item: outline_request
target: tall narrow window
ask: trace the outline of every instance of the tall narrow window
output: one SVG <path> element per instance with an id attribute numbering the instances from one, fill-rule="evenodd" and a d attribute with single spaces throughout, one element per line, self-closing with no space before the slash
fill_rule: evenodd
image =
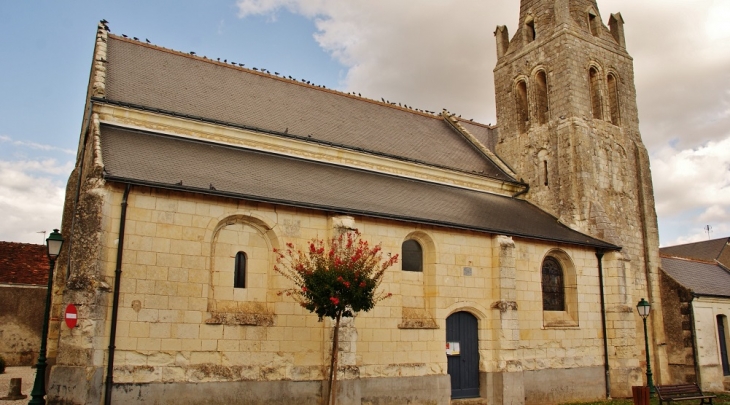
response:
<path id="1" fill-rule="evenodd" d="M 245 252 L 240 251 L 236 254 L 235 259 L 234 284 L 234 288 L 246 288 L 246 275 L 247 257 Z"/>
<path id="2" fill-rule="evenodd" d="M 534 19 L 531 17 L 527 17 L 524 28 L 525 30 L 525 38 L 527 43 L 529 43 L 535 40 L 536 38 L 536 33 Z"/>
<path id="3" fill-rule="evenodd" d="M 717 328 L 719 337 L 720 353 L 722 365 L 723 373 L 724 376 L 730 376 L 730 359 L 728 355 L 728 344 L 727 317 L 723 315 L 717 315 Z"/>
<path id="4" fill-rule="evenodd" d="M 543 160 L 544 178 L 544 186 L 548 186 L 548 164 L 546 160 L 544 162 Z"/>
<path id="5" fill-rule="evenodd" d="M 589 71 L 590 96 L 591 102 L 592 114 L 594 119 L 603 119 L 602 104 L 600 90 L 599 72 L 595 67 L 591 67 Z"/>
<path id="6" fill-rule="evenodd" d="M 618 84 L 615 76 L 609 73 L 607 77 L 607 82 L 611 119 L 611 123 L 616 126 L 620 125 L 620 120 L 618 90 Z"/>
<path id="7" fill-rule="evenodd" d="M 543 311 L 565 311 L 564 279 L 562 267 L 557 259 L 548 256 L 544 260 L 542 266 L 542 284 L 543 306 Z"/>
<path id="8" fill-rule="evenodd" d="M 416 241 L 411 239 L 403 242 L 402 247 L 402 270 L 408 271 L 423 272 L 423 254 L 421 245 Z"/>
<path id="9" fill-rule="evenodd" d="M 598 36 L 599 34 L 599 28 L 601 23 L 599 19 L 597 17 L 595 13 L 589 11 L 588 16 L 588 22 L 590 31 L 593 36 Z"/>
<path id="10" fill-rule="evenodd" d="M 545 71 L 539 70 L 536 76 L 535 84 L 537 107 L 537 114 L 538 124 L 542 125 L 547 123 L 549 115 L 548 98 L 548 89 L 546 75 Z"/>
<path id="11" fill-rule="evenodd" d="M 523 133 L 527 131 L 529 118 L 528 99 L 527 94 L 527 86 L 525 81 L 523 79 L 517 83 L 516 90 L 516 102 L 517 116 L 519 132 Z"/>

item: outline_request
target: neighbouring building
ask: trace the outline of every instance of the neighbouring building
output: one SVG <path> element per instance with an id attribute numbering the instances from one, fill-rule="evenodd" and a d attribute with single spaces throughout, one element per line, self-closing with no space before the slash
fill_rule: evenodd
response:
<path id="1" fill-rule="evenodd" d="M 661 248 L 660 252 L 662 267 L 661 287 L 662 299 L 665 305 L 664 321 L 666 330 L 669 358 L 670 377 L 675 383 L 696 382 L 706 391 L 730 391 L 730 357 L 727 352 L 730 341 L 730 330 L 728 324 L 730 313 L 730 237 L 711 240 Z"/>
<path id="2" fill-rule="evenodd" d="M 274 271 L 273 249 L 356 229 L 369 241 L 405 259 L 386 273 L 382 288 L 394 295 L 346 324 L 339 350 L 339 396 L 343 404 L 448 404 L 453 398 L 482 398 L 488 404 L 543 404 L 631 395 L 631 386 L 644 384 L 644 334 L 634 306 L 643 297 L 652 303 L 649 332 L 655 381 L 669 379 L 659 283 L 658 237 L 648 155 L 640 137 L 631 57 L 627 54 L 621 14 L 612 14 L 605 26 L 594 0 L 522 0 L 517 32 L 510 38 L 505 26 L 497 27 L 495 72 L 498 126 L 481 125 L 446 111 L 432 112 L 335 91 L 311 83 L 109 34 L 102 23 L 98 28 L 76 165 L 68 183 L 62 230 L 66 238 L 54 282 L 54 320 L 69 302 L 79 307 L 78 327 L 71 329 L 57 320 L 52 326 L 48 355 L 55 359 L 47 398 L 50 404 L 98 404 L 102 401 L 191 404 L 301 404 L 321 401 L 332 327 L 277 292 L 290 285 Z"/>
<path id="3" fill-rule="evenodd" d="M 0 355 L 5 359 L 8 366 L 28 366 L 34 364 L 38 358 L 40 346 L 45 301 L 48 283 L 49 269 L 49 260 L 46 253 L 46 246 L 26 243 L 6 242 L 0 242 Z"/>

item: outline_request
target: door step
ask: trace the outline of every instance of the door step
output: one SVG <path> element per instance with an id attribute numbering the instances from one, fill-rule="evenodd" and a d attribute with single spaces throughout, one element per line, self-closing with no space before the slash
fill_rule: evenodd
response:
<path id="1" fill-rule="evenodd" d="M 488 399 L 482 398 L 468 398 L 466 399 L 452 399 L 450 403 L 452 404 L 450 405 L 490 405 L 487 400 Z"/>

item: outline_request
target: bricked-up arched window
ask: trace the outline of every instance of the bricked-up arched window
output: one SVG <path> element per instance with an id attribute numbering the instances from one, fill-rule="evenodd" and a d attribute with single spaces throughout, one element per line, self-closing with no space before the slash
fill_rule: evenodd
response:
<path id="1" fill-rule="evenodd" d="M 562 267 L 557 259 L 549 256 L 544 259 L 542 266 L 542 284 L 543 306 L 543 311 L 565 311 L 564 273 Z"/>
<path id="2" fill-rule="evenodd" d="M 235 259 L 234 284 L 234 288 L 246 288 L 246 273 L 247 257 L 246 252 L 240 251 L 236 254 Z"/>
<path id="3" fill-rule="evenodd" d="M 548 96 L 548 89 L 546 73 L 542 70 L 537 72 L 535 79 L 535 92 L 536 98 L 537 120 L 539 125 L 547 124 L 549 115 Z"/>
<path id="4" fill-rule="evenodd" d="M 521 80 L 517 83 L 515 91 L 517 116 L 517 121 L 519 132 L 522 133 L 526 132 L 529 125 L 529 110 L 528 106 L 527 85 L 524 80 Z"/>
<path id="5" fill-rule="evenodd" d="M 609 73 L 607 77 L 608 96 L 609 102 L 611 123 L 616 126 L 620 125 L 620 121 L 618 89 L 618 85 L 617 80 L 614 74 Z"/>
<path id="6" fill-rule="evenodd" d="M 421 246 L 417 241 L 410 239 L 403 242 L 402 247 L 402 270 L 408 271 L 423 272 L 423 251 Z"/>
<path id="7" fill-rule="evenodd" d="M 592 113 L 594 119 L 602 119 L 603 117 L 602 104 L 600 90 L 600 82 L 599 78 L 600 76 L 598 70 L 592 66 L 589 70 L 589 76 L 590 94 Z"/>

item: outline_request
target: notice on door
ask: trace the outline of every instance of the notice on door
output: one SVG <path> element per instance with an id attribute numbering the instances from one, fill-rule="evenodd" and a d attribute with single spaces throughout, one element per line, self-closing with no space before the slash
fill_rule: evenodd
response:
<path id="1" fill-rule="evenodd" d="M 456 356 L 460 354 L 460 343 L 458 342 L 446 342 L 446 354 L 449 356 Z"/>

